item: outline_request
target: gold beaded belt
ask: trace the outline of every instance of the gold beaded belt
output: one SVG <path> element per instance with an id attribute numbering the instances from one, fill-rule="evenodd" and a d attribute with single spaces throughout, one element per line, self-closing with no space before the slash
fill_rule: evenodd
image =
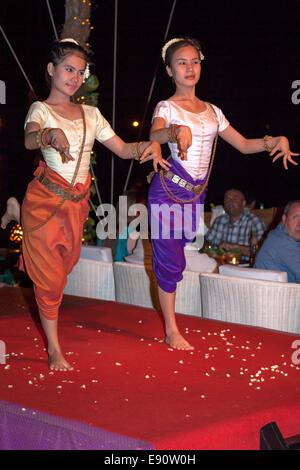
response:
<path id="1" fill-rule="evenodd" d="M 164 176 L 171 181 L 176 184 L 180 187 L 196 194 L 198 194 L 201 192 L 202 188 L 205 185 L 194 185 L 188 182 L 179 176 L 175 174 L 171 171 L 169 170 L 165 170 Z"/>
<path id="2" fill-rule="evenodd" d="M 42 173 L 38 179 L 41 184 L 42 184 L 53 193 L 58 196 L 65 199 L 66 200 L 70 200 L 73 202 L 78 202 L 83 199 L 86 195 L 88 191 L 87 189 L 84 194 L 74 194 L 62 188 L 58 185 L 52 182 Z"/>

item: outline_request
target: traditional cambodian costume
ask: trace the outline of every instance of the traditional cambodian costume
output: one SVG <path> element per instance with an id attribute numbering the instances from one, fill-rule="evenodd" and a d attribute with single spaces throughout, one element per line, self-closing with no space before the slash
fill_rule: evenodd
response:
<path id="1" fill-rule="evenodd" d="M 153 255 L 153 268 L 161 289 L 170 293 L 175 292 L 177 282 L 181 281 L 186 264 L 184 253 L 185 244 L 192 241 L 195 237 L 200 220 L 201 212 L 200 208 L 204 203 L 208 180 L 211 168 L 210 163 L 216 134 L 226 129 L 229 123 L 222 112 L 217 106 L 206 103 L 206 109 L 200 113 L 196 113 L 185 110 L 173 101 L 166 100 L 158 103 L 154 111 L 153 118 L 160 117 L 165 120 L 165 126 L 169 128 L 170 124 L 187 126 L 191 129 L 192 137 L 192 144 L 187 151 L 187 160 L 180 159 L 177 143 L 168 143 L 171 154 L 169 161 L 171 165 L 170 170 L 162 170 L 156 174 L 149 189 L 148 206 L 151 231 L 151 239 Z"/>
<path id="2" fill-rule="evenodd" d="M 43 160 L 34 173 L 34 179 L 29 183 L 21 209 L 21 221 L 24 232 L 22 246 L 22 268 L 26 271 L 33 282 L 36 299 L 40 313 L 49 319 L 56 319 L 66 283 L 68 275 L 78 260 L 80 255 L 82 240 L 83 225 L 88 215 L 89 209 L 88 201 L 89 195 L 90 176 L 89 171 L 90 155 L 95 139 L 103 143 L 115 135 L 113 130 L 97 108 L 85 105 L 82 106 L 84 112 L 86 132 L 84 132 L 83 119 L 70 120 L 62 117 L 53 110 L 50 105 L 43 102 L 36 102 L 31 105 L 25 120 L 25 125 L 30 122 L 37 122 L 41 128 L 58 128 L 64 131 L 70 145 L 70 154 L 76 160 L 63 163 L 60 153 L 52 147 L 42 148 Z M 70 187 L 80 153 L 81 160 L 76 179 L 71 189 Z M 86 139 L 83 145 L 84 134 Z M 64 195 L 66 199 L 62 202 Z"/>

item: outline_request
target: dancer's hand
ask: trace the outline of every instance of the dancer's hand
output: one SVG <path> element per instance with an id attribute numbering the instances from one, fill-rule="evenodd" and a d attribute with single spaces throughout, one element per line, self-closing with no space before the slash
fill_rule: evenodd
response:
<path id="1" fill-rule="evenodd" d="M 146 147 L 141 156 L 139 160 L 140 163 L 143 163 L 152 159 L 153 161 L 153 166 L 156 173 L 158 170 L 158 165 L 167 170 L 170 168 L 171 164 L 161 156 L 161 149 L 160 145 L 157 141 L 153 141 Z"/>
<path id="2" fill-rule="evenodd" d="M 57 128 L 53 128 L 48 132 L 49 142 L 50 140 L 50 145 L 58 151 L 59 151 L 62 157 L 62 158 L 63 163 L 67 163 L 71 160 L 72 161 L 76 160 L 71 156 L 70 151 L 70 146 L 67 138 L 65 134 L 61 129 Z"/>
<path id="3" fill-rule="evenodd" d="M 181 159 L 182 160 L 187 160 L 187 153 L 188 149 L 192 144 L 192 134 L 190 129 L 188 126 L 180 125 L 176 130 L 177 143 L 179 152 L 178 155 Z"/>
<path id="4" fill-rule="evenodd" d="M 270 153 L 270 156 L 274 156 L 274 157 L 272 161 L 273 164 L 278 158 L 283 157 L 283 165 L 286 170 L 288 169 L 288 162 L 292 163 L 293 165 L 297 165 L 299 164 L 292 159 L 292 155 L 297 157 L 300 153 L 295 153 L 290 150 L 289 146 L 289 142 L 287 138 L 283 136 L 279 137 L 278 143 L 275 146 Z M 274 155 L 276 154 L 274 153 L 279 152 L 275 157 Z"/>

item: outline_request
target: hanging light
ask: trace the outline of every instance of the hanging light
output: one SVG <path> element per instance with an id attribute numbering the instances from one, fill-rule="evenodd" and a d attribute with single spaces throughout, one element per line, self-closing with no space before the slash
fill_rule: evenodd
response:
<path id="1" fill-rule="evenodd" d="M 14 241 L 13 242 L 18 244 L 21 243 L 23 236 L 23 232 L 22 228 L 19 224 L 15 224 L 17 225 L 14 225 L 10 232 L 10 241 Z"/>

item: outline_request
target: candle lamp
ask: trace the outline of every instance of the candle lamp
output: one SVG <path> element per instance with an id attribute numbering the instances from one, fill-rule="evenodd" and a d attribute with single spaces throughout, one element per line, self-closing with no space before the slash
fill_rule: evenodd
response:
<path id="1" fill-rule="evenodd" d="M 230 264 L 237 265 L 239 264 L 240 260 L 240 256 L 234 253 L 227 252 L 226 255 L 226 262 Z"/>

